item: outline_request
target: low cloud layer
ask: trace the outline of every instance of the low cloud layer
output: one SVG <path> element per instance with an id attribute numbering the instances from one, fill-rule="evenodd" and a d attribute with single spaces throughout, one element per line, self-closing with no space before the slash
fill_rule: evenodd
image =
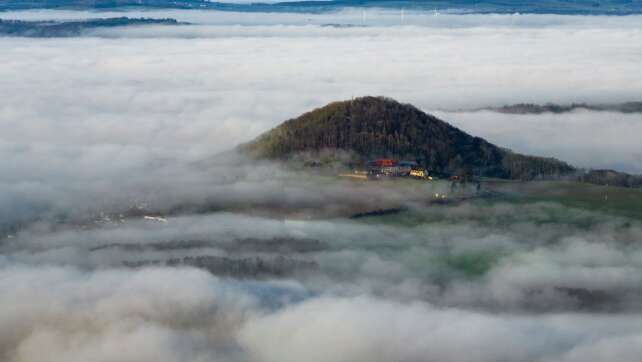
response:
<path id="1" fill-rule="evenodd" d="M 638 219 L 606 209 L 535 199 L 474 199 L 434 205 L 433 194 L 455 194 L 448 183 L 351 182 L 321 172 L 305 173 L 270 162 L 252 162 L 232 152 L 219 154 L 287 119 L 327 102 L 367 94 L 391 96 L 427 110 L 472 108 L 523 102 L 617 102 L 637 99 L 642 90 L 638 61 L 642 34 L 637 17 L 466 16 L 407 14 L 410 23 L 399 27 L 399 14 L 381 13 L 377 26 L 345 28 L 317 26 L 337 16 L 342 23 L 363 21 L 362 13 L 312 15 L 276 14 L 231 14 L 192 12 L 153 12 L 199 23 L 195 26 L 165 28 L 139 27 L 65 39 L 0 38 L 0 98 L 0 310 L 0 360 L 9 362 L 68 361 L 209 361 L 254 362 L 322 361 L 522 361 L 526 362 L 639 361 L 642 354 L 642 273 L 642 225 Z M 597 112 L 517 116 L 487 112 L 437 112 L 438 116 L 469 132 L 518 151 L 562 158 L 583 167 L 606 167 L 640 173 L 640 115 Z M 87 17 L 88 13 L 62 12 L 8 13 L 7 17 Z M 238 25 L 258 17 L 259 27 Z"/>
<path id="2" fill-rule="evenodd" d="M 447 120 L 472 134 L 485 138 L 491 142 L 523 153 L 558 158 L 579 167 L 588 168 L 608 168 L 636 174 L 642 174 L 642 143 L 636 141 L 638 134 L 642 134 L 642 115 L 607 112 L 595 112 L 579 110 L 566 114 L 514 115 L 487 111 L 475 112 L 434 112 L 437 116 Z"/>
<path id="3" fill-rule="evenodd" d="M 642 78 L 638 80 L 637 39 L 642 36 L 635 17 L 476 16 L 431 15 L 432 24 L 339 28 L 305 25 L 305 16 L 288 14 L 254 14 L 265 23 L 259 26 L 231 25 L 251 15 L 210 12 L 169 12 L 165 15 L 201 24 L 187 27 L 135 27 L 93 37 L 58 39 L 0 38 L 4 56 L 0 59 L 0 95 L 4 101 L 0 105 L 0 213 L 4 225 L 46 217 L 64 217 L 71 212 L 82 214 L 108 209 L 122 213 L 124 205 L 153 201 L 167 209 L 207 198 L 224 199 L 227 195 L 245 193 L 263 200 L 279 193 L 281 180 L 270 183 L 260 181 L 272 172 L 272 166 L 263 166 L 255 173 L 247 164 L 239 174 L 226 168 L 187 166 L 249 140 L 286 119 L 334 100 L 367 94 L 384 94 L 416 105 L 425 110 L 470 108 L 521 102 L 616 102 L 636 99 L 642 92 Z M 559 115 L 515 116 L 486 112 L 467 113 L 435 112 L 440 117 L 467 131 L 515 151 L 555 157 L 585 168 L 607 168 L 636 173 L 642 172 L 639 133 L 642 122 L 639 115 L 581 111 Z M 2 14 L 9 18 L 65 18 L 110 15 L 101 13 L 44 11 Z M 355 14 L 347 12 L 311 18 L 320 23 L 330 15 L 348 23 Z M 306 193 L 301 186 L 298 197 L 323 199 Z M 462 26 L 441 28 L 441 20 Z M 226 188 L 211 181 L 226 179 Z M 232 184 L 233 177 L 240 177 L 245 183 Z M 380 13 L 381 22 L 392 14 Z"/>
<path id="4" fill-rule="evenodd" d="M 170 12 L 165 15 L 188 21 L 192 18 L 200 25 L 180 27 L 137 27 L 105 33 L 110 38 L 38 39 L 2 38 L 1 84 L 0 128 L 3 142 L 77 145 L 110 144 L 130 145 L 201 156 L 230 148 L 257 135 L 284 120 L 331 101 L 363 95 L 387 95 L 427 110 L 472 108 L 522 102 L 555 103 L 588 102 L 599 103 L 637 100 L 642 91 L 637 61 L 642 34 L 635 17 L 497 16 L 472 16 L 434 15 L 429 18 L 463 25 L 452 28 L 422 25 L 339 28 L 305 25 L 305 15 L 239 15 L 210 12 Z M 559 137 L 542 137 L 534 152 L 548 148 L 547 155 L 581 161 L 581 166 L 639 170 L 639 162 L 635 162 L 637 142 L 626 138 L 620 140 L 621 159 L 616 161 L 612 146 L 595 139 L 565 134 Z M 502 147 L 521 144 L 521 139 L 503 115 L 480 115 L 475 123 L 458 121 L 465 116 L 447 113 L 446 118 L 474 134 L 491 135 L 502 133 L 510 136 L 496 138 Z M 624 127 L 637 127 L 639 116 L 620 117 L 599 113 L 582 117 L 556 117 L 560 131 L 572 130 L 579 122 L 584 130 L 599 126 L 597 133 L 620 131 Z M 86 17 L 89 13 L 28 12 L 9 13 L 6 17 Z M 607 155 L 593 164 L 571 153 L 591 146 Z M 266 22 L 260 26 L 232 25 L 249 16 Z M 545 128 L 551 117 L 543 115 L 528 122 L 536 127 L 539 119 Z M 334 14 L 339 22 L 348 20 L 352 13 Z M 92 12 L 93 16 L 112 15 Z"/>
<path id="5" fill-rule="evenodd" d="M 442 309 L 420 302 L 408 303 L 385 301 L 366 296 L 351 298 L 324 297 L 308 299 L 292 305 L 278 301 L 270 306 L 265 295 L 275 292 L 296 295 L 298 287 L 278 284 L 255 285 L 222 281 L 197 270 L 150 269 L 132 273 L 118 270 L 86 273 L 70 268 L 46 268 L 31 270 L 2 263 L 0 287 L 14 291 L 0 295 L 0 320 L 5 328 L 0 333 L 3 360 L 11 361 L 212 361 L 324 361 L 330 358 L 337 361 L 420 361 L 424 360 L 489 361 L 580 361 L 588 359 L 596 361 L 636 361 L 641 351 L 637 348 L 642 334 L 639 315 L 607 315 L 557 314 L 542 316 L 487 314 L 450 308 Z"/>
<path id="6" fill-rule="evenodd" d="M 420 300 L 444 307 L 469 307 L 493 311 L 558 311 L 562 310 L 639 311 L 642 282 L 638 272 L 642 265 L 642 254 L 638 251 L 642 233 L 642 224 L 630 219 L 572 208 L 553 203 L 536 203 L 520 206 L 510 203 L 466 203 L 450 206 L 439 205 L 415 207 L 394 215 L 352 220 L 339 218 L 324 220 L 278 219 L 227 213 L 169 217 L 165 224 L 138 218 L 82 228 L 39 224 L 23 230 L 5 240 L 0 250 L 13 261 L 33 266 L 46 265 L 66 265 L 92 269 L 117 268 L 143 261 L 158 261 L 161 265 L 170 259 L 200 256 L 213 256 L 236 260 L 255 257 L 271 260 L 281 257 L 312 263 L 313 270 L 283 277 L 293 277 L 314 294 L 330 293 L 343 296 L 370 294 L 402 301 Z"/>

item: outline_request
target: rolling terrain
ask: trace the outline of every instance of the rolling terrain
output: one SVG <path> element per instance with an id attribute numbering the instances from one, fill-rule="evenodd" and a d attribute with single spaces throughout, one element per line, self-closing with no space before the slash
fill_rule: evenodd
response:
<path id="1" fill-rule="evenodd" d="M 354 154 L 355 162 L 363 163 L 371 159 L 381 157 L 415 160 L 422 166 L 435 173 L 467 175 L 528 180 L 572 175 L 577 169 L 557 159 L 521 155 L 494 145 L 481 138 L 472 136 L 433 116 L 429 115 L 410 105 L 402 104 L 391 99 L 379 97 L 363 97 L 352 100 L 332 103 L 287 121 L 253 141 L 241 146 L 241 150 L 257 158 L 286 159 L 300 152 L 319 152 L 325 150 L 340 150 Z"/>
<path id="2" fill-rule="evenodd" d="M 493 144 L 481 138 L 470 135 L 440 119 L 425 113 L 413 106 L 382 97 L 362 97 L 347 101 L 335 102 L 287 121 L 260 136 L 253 141 L 240 146 L 241 151 L 255 158 L 262 159 L 284 160 L 298 158 L 302 155 L 317 157 L 313 164 L 335 161 L 364 165 L 368 160 L 384 157 L 417 161 L 419 165 L 438 175 L 456 175 L 468 177 L 486 177 L 524 181 L 531 180 L 559 179 L 574 180 L 594 184 L 642 188 L 642 177 L 611 170 L 582 170 L 557 159 L 520 154 Z"/>

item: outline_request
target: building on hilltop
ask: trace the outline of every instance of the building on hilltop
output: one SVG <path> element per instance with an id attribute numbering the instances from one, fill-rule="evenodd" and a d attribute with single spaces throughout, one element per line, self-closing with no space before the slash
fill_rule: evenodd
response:
<path id="1" fill-rule="evenodd" d="M 377 175 L 394 176 L 398 175 L 399 171 L 399 167 L 397 161 L 392 159 L 378 159 L 368 163 L 368 169 L 370 174 Z"/>
<path id="2" fill-rule="evenodd" d="M 418 163 L 414 161 L 399 161 L 398 166 L 398 172 L 399 176 L 410 176 L 410 174 L 412 170 L 417 168 L 418 167 Z"/>

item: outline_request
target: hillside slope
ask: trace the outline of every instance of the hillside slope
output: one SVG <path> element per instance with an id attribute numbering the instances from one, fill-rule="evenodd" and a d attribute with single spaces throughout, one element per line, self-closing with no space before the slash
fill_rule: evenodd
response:
<path id="1" fill-rule="evenodd" d="M 433 116 L 429 115 L 410 105 L 402 104 L 391 99 L 379 97 L 363 97 L 352 100 L 332 103 L 287 121 L 250 142 L 241 146 L 241 150 L 257 158 L 286 159 L 300 152 L 320 151 L 326 149 L 351 151 L 357 154 L 362 161 L 380 157 L 414 160 L 427 169 L 446 174 L 472 174 L 480 176 L 530 180 L 541 177 L 546 178 L 570 174 L 576 171 L 573 167 L 559 160 L 521 155 L 494 145 L 481 138 L 472 136 Z"/>

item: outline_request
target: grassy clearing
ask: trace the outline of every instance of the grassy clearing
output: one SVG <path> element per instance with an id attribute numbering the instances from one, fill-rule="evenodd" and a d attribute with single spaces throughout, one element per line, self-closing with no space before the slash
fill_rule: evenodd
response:
<path id="1" fill-rule="evenodd" d="M 554 181 L 541 181 L 537 182 L 512 183 L 500 182 L 484 182 L 485 189 L 497 192 L 499 199 L 516 202 L 556 202 L 566 206 L 584 209 L 602 213 L 633 218 L 642 220 L 642 189 L 638 189 L 595 185 L 576 182 Z"/>

